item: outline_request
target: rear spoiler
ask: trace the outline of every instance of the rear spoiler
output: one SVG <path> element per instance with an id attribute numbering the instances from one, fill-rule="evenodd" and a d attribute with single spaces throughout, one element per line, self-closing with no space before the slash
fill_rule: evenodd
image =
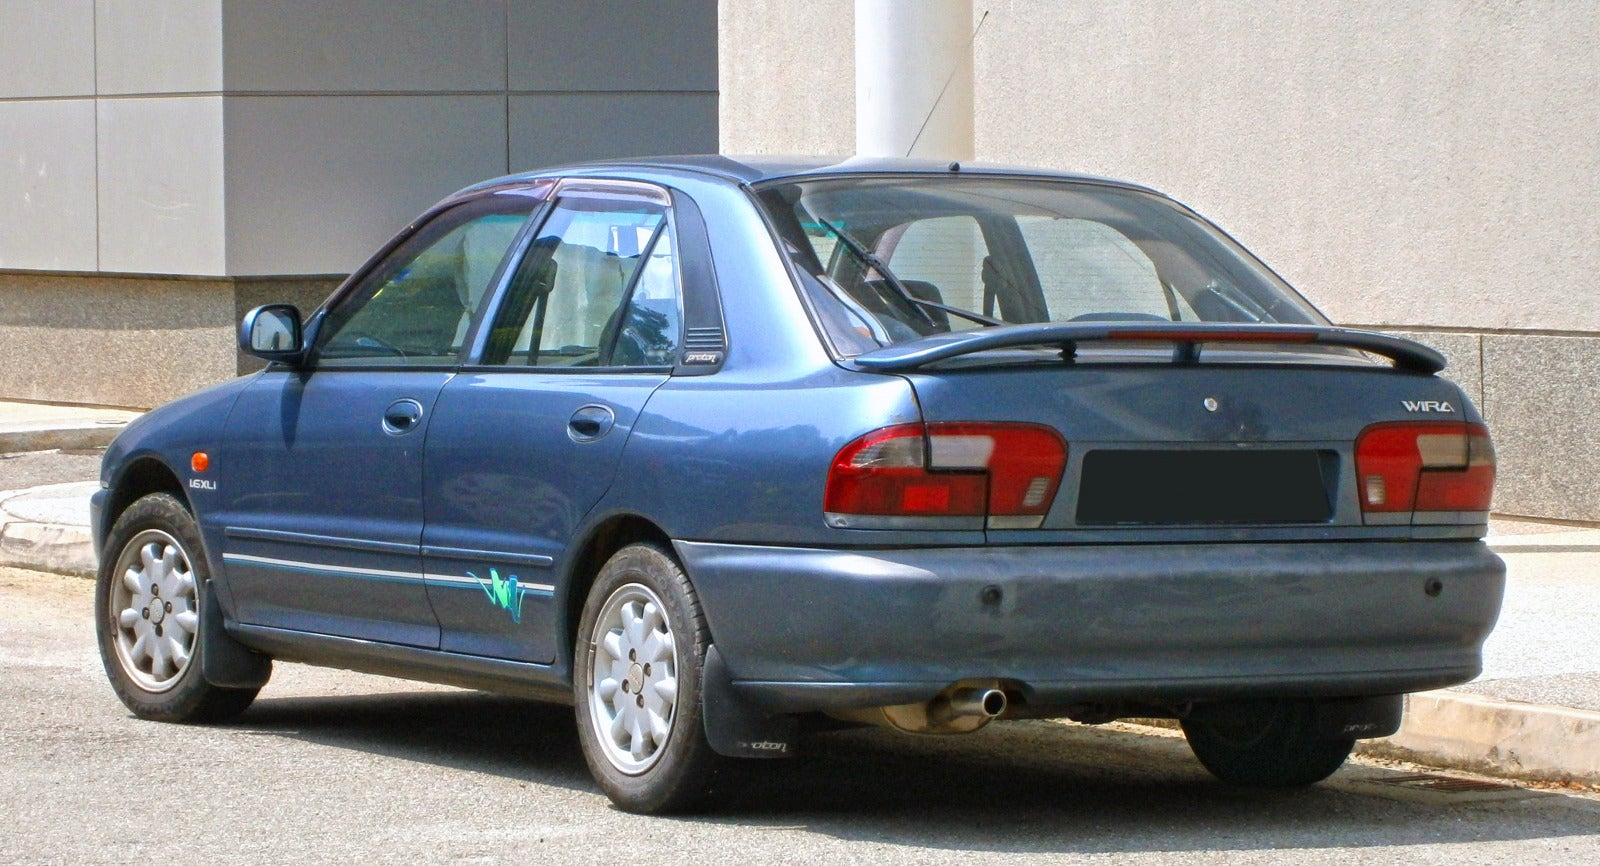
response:
<path id="1" fill-rule="evenodd" d="M 1430 375 L 1446 368 L 1446 358 L 1434 349 L 1406 339 L 1368 331 L 1312 325 L 1213 323 L 1160 323 L 1127 321 L 1123 322 L 1072 322 L 1011 325 L 943 333 L 863 353 L 852 360 L 862 370 L 887 372 L 909 370 L 945 360 L 992 349 L 1031 347 L 1059 347 L 1065 359 L 1073 359 L 1081 342 L 1173 342 L 1175 363 L 1197 362 L 1202 343 L 1254 343 L 1307 344 L 1355 349 L 1391 359 L 1396 368 Z"/>

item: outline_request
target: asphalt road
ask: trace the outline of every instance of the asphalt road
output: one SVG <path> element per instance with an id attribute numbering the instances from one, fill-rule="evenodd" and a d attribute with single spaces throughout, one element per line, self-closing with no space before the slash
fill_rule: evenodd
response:
<path id="1" fill-rule="evenodd" d="M 92 639 L 89 581 L 0 568 L 0 815 L 0 863 L 659 863 L 963 863 L 980 862 L 1251 863 L 1600 863 L 1600 796 L 1584 792 L 1511 789 L 1441 793 L 1428 779 L 1403 782 L 1418 769 L 1353 763 L 1328 783 L 1297 793 L 1227 789 L 1203 774 L 1180 739 L 1122 728 L 1091 728 L 1042 722 L 998 724 L 972 737 L 912 738 L 867 729 L 816 736 L 801 759 L 757 765 L 725 781 L 719 812 L 699 818 L 646 818 L 619 813 L 592 787 L 578 750 L 570 710 L 480 694 L 285 664 L 251 710 L 230 726 L 194 727 L 142 722 L 129 716 L 106 686 Z"/>
<path id="2" fill-rule="evenodd" d="M 43 485 L 97 480 L 100 462 L 104 449 L 81 449 L 77 450 L 52 450 L 33 452 L 0 453 L 0 491 L 18 490 Z"/>

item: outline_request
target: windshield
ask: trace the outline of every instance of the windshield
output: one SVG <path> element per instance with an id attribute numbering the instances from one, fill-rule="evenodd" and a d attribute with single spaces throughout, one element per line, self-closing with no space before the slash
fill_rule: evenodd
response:
<path id="1" fill-rule="evenodd" d="M 1324 318 L 1285 283 L 1220 232 L 1190 212 L 1160 196 L 1092 183 L 992 177 L 954 177 L 917 175 L 788 182 L 760 188 L 759 195 L 799 272 L 822 322 L 839 351 L 847 356 L 938 333 L 1006 324 L 1083 321 L 1152 321 L 1327 324 Z"/>

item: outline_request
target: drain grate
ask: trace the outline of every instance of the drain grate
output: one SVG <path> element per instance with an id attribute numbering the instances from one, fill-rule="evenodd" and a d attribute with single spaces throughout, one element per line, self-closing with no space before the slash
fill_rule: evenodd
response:
<path id="1" fill-rule="evenodd" d="M 1367 780 L 1373 784 L 1392 786 L 1412 790 L 1421 790 L 1442 793 L 1475 793 L 1521 791 L 1515 786 L 1484 780 L 1459 778 L 1429 774 L 1409 775 Z"/>

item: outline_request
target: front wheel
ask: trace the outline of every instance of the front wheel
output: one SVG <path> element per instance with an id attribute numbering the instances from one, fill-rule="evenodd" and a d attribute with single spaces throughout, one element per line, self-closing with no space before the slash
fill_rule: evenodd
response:
<path id="1" fill-rule="evenodd" d="M 1244 786 L 1285 788 L 1309 786 L 1332 775 L 1344 762 L 1353 748 L 1355 740 L 1321 738 L 1315 729 L 1313 705 L 1309 701 L 1265 700 L 1222 705 L 1203 715 L 1184 719 L 1181 725 L 1193 753 L 1209 772 L 1223 781 Z"/>
<path id="2" fill-rule="evenodd" d="M 201 670 L 202 588 L 208 578 L 199 531 L 191 514 L 177 499 L 167 494 L 152 494 L 137 500 L 119 516 L 110 532 L 98 573 L 96 595 L 97 636 L 103 664 L 115 693 L 134 714 L 143 718 L 179 722 L 220 721 L 238 715 L 254 700 L 259 688 L 221 688 L 206 681 Z"/>
<path id="3" fill-rule="evenodd" d="M 692 586 L 675 560 L 659 546 L 638 543 L 620 550 L 601 568 L 584 607 L 574 653 L 574 690 L 579 737 L 587 763 L 598 784 L 617 806 L 632 813 L 683 812 L 701 803 L 717 758 L 705 736 L 701 712 L 701 676 L 710 636 Z"/>

